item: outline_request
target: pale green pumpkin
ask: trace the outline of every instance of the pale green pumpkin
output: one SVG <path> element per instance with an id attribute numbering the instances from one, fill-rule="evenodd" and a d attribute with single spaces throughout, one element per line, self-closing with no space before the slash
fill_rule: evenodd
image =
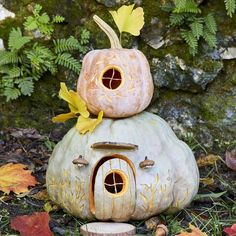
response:
<path id="1" fill-rule="evenodd" d="M 48 192 L 54 202 L 59 204 L 70 213 L 83 219 L 89 219 L 96 218 L 100 220 L 126 221 L 132 219 L 144 219 L 165 211 L 173 212 L 183 208 L 190 203 L 198 190 L 199 180 L 199 174 L 193 153 L 185 143 L 179 140 L 169 126 L 164 120 L 157 116 L 147 112 L 145 112 L 129 118 L 113 120 L 111 119 L 104 119 L 102 123 L 97 127 L 93 133 L 84 135 L 80 135 L 76 129 L 72 128 L 65 136 L 62 141 L 58 143 L 54 150 L 49 162 L 46 178 Z"/>

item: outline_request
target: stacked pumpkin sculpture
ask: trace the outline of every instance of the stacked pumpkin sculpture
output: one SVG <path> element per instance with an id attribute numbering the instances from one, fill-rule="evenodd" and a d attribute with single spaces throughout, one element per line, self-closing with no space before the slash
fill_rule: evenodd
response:
<path id="1" fill-rule="evenodd" d="M 106 118 L 98 120 L 90 132 L 98 125 L 92 133 L 78 132 L 77 126 L 71 129 L 65 136 L 62 141 L 57 144 L 50 159 L 46 176 L 48 192 L 52 199 L 70 213 L 83 219 L 96 219 L 104 221 L 112 220 L 118 222 L 146 219 L 162 212 L 172 213 L 181 209 L 188 205 L 198 191 L 199 177 L 198 169 L 193 154 L 188 146 L 183 142 L 179 140 L 166 122 L 156 115 L 143 111 L 150 103 L 153 92 L 153 84 L 148 62 L 143 53 L 135 49 L 123 49 L 114 31 L 103 21 L 95 15 L 94 20 L 108 36 L 111 42 L 111 49 L 95 50 L 88 53 L 84 58 L 77 88 L 78 96 L 84 100 L 90 112 L 101 117 L 101 110 Z M 133 10 L 133 6 L 122 6 L 133 15 L 135 10 L 142 11 L 142 7 Z M 114 19 L 117 19 L 115 14 L 119 14 L 119 12 L 112 12 Z"/>

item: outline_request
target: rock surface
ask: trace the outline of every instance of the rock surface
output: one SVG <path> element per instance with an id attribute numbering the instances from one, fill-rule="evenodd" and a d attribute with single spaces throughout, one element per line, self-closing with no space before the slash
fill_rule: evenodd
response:
<path id="1" fill-rule="evenodd" d="M 5 49 L 3 41 L 4 40 L 0 38 L 0 50 L 4 50 Z"/>
<path id="2" fill-rule="evenodd" d="M 16 15 L 12 12 L 11 12 L 5 8 L 4 8 L 2 4 L 0 4 L 0 21 L 1 21 L 7 18 L 7 17 L 11 17 L 14 18 L 15 16 Z"/>
<path id="3" fill-rule="evenodd" d="M 176 56 L 175 58 L 172 54 L 167 54 L 162 60 L 156 59 L 158 58 L 153 58 L 152 62 L 153 72 L 154 85 L 160 88 L 165 87 L 172 90 L 180 90 L 189 91 L 194 93 L 205 90 L 207 85 L 215 79 L 223 67 L 223 63 L 220 61 L 211 61 L 211 68 L 208 68 L 208 71 L 204 71 L 204 70 L 200 68 L 192 67 L 186 64 L 184 60 Z M 203 63 L 209 63 L 208 61 L 203 59 Z"/>

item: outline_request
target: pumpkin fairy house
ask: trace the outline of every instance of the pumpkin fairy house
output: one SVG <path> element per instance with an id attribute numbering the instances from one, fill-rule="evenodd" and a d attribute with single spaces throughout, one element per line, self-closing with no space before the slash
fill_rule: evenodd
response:
<path id="1" fill-rule="evenodd" d="M 78 82 L 77 92 L 67 90 L 65 84 L 61 84 L 60 97 L 69 103 L 70 112 L 54 117 L 54 121 L 64 121 L 70 118 L 79 117 L 76 126 L 70 130 L 56 146 L 49 161 L 46 179 L 48 192 L 52 200 L 60 205 L 70 213 L 83 219 L 97 219 L 103 221 L 111 220 L 119 222 L 145 219 L 162 212 L 172 213 L 181 209 L 188 205 L 198 191 L 199 177 L 198 169 L 192 152 L 186 144 L 178 139 L 167 123 L 156 115 L 144 111 L 152 99 L 153 87 L 149 65 L 144 55 L 136 49 L 123 49 L 114 31 L 104 22 L 95 15 L 94 20 L 108 36 L 111 42 L 111 49 L 92 50 L 84 58 L 81 72 Z M 142 8 L 133 9 L 134 5 L 122 7 L 116 12 L 111 13 L 120 31 L 130 32 L 134 35 L 138 35 L 143 25 L 143 13 Z M 137 18 L 136 27 L 131 27 L 127 22 L 122 24 L 118 18 L 125 12 L 130 21 Z M 97 119 L 88 118 L 90 114 L 98 115 Z M 103 115 L 107 117 L 102 120 Z"/>

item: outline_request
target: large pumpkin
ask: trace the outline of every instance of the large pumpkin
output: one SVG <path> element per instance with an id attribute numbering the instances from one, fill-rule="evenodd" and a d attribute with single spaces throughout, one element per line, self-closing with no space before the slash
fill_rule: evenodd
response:
<path id="1" fill-rule="evenodd" d="M 183 142 L 179 140 L 165 121 L 159 117 L 148 112 L 144 112 L 130 118 L 115 120 L 105 118 L 92 134 L 80 135 L 74 127 L 65 136 L 62 141 L 57 144 L 50 159 L 46 176 L 46 180 L 48 192 L 53 201 L 57 202 L 70 213 L 83 219 L 91 219 L 96 218 L 100 220 L 126 221 L 132 219 L 145 219 L 162 212 L 174 212 L 188 205 L 197 192 L 199 183 L 199 174 L 195 159 L 189 147 Z"/>
<path id="2" fill-rule="evenodd" d="M 82 69 L 78 80 L 78 84 L 77 88 L 80 95 L 85 101 L 90 112 L 98 114 L 100 110 L 104 111 L 104 116 L 109 117 L 127 117 L 138 113 L 144 110 L 150 103 L 153 93 L 153 83 L 148 62 L 146 58 L 142 52 L 136 49 L 122 49 L 115 32 L 104 22 L 95 15 L 94 19 L 97 23 L 108 35 L 111 41 L 111 49 L 94 50 L 85 55 L 82 65 Z"/>

